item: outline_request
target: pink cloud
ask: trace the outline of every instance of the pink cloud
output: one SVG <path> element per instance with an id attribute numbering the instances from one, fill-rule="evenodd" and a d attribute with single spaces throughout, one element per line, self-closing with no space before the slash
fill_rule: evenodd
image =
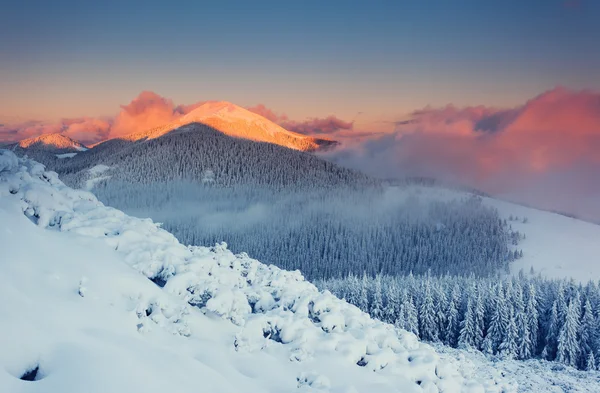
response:
<path id="1" fill-rule="evenodd" d="M 332 115 L 325 118 L 309 118 L 303 121 L 298 121 L 290 120 L 287 115 L 283 114 L 279 115 L 261 103 L 256 106 L 245 108 L 252 112 L 260 115 L 290 131 L 308 135 L 331 136 L 339 131 L 352 130 L 353 126 L 353 122 L 348 122 L 340 119 Z"/>
<path id="2" fill-rule="evenodd" d="M 121 136 L 136 132 L 142 131 L 169 123 L 181 115 L 176 109 L 172 101 L 153 92 L 149 91 L 143 91 L 127 105 L 121 105 L 121 111 L 115 119 L 109 135 L 110 138 Z"/>
<path id="3" fill-rule="evenodd" d="M 342 130 L 351 130 L 353 127 L 353 122 L 348 122 L 340 119 L 334 116 L 329 116 L 325 118 L 312 118 L 301 122 L 293 121 L 285 121 L 281 123 L 282 126 L 290 131 L 296 132 L 308 135 L 331 135 Z"/>
<path id="4" fill-rule="evenodd" d="M 483 107 L 457 108 L 453 106 L 442 108 L 428 108 L 413 112 L 408 120 L 397 122 L 395 131 L 383 137 L 370 139 L 357 146 L 330 154 L 331 158 L 341 163 L 382 177 L 415 176 L 427 176 L 474 187 L 498 195 L 503 195 L 522 202 L 550 209 L 565 211 L 600 221 L 600 157 L 600 93 L 589 91 L 572 91 L 561 87 L 544 93 L 517 107 L 503 110 Z"/>
<path id="5" fill-rule="evenodd" d="M 271 121 L 277 123 L 288 120 L 288 117 L 284 114 L 278 116 L 275 112 L 268 108 L 263 104 L 259 104 L 252 107 L 247 107 L 246 109 L 261 116 L 262 116 Z"/>
<path id="6" fill-rule="evenodd" d="M 111 125 L 109 120 L 97 118 L 78 118 L 74 119 L 63 119 L 55 123 L 33 122 L 28 122 L 11 125 L 0 126 L 0 141 L 9 142 L 14 142 L 44 134 L 55 133 L 61 133 L 85 144 L 91 144 L 106 139 L 108 135 Z"/>

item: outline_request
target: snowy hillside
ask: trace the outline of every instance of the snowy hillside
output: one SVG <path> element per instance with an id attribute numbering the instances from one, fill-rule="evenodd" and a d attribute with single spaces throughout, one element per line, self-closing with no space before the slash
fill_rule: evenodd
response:
<path id="1" fill-rule="evenodd" d="M 7 151 L 0 151 L 0 222 L 11 224 L 0 227 L 0 245 L 4 257 L 0 261 L 4 279 L 0 294 L 7 301 L 0 303 L 4 323 L 0 327 L 0 391 L 15 392 L 192 392 L 201 387 L 210 392 L 488 392 L 516 391 L 515 385 L 495 374 L 478 375 L 469 361 L 442 357 L 427 345 L 419 343 L 413 335 L 374 320 L 347 303 L 317 289 L 296 272 L 288 272 L 262 264 L 243 254 L 234 256 L 224 244 L 210 248 L 183 246 L 171 235 L 148 220 L 133 218 L 99 203 L 91 193 L 65 187 L 53 172 L 45 172 L 41 165 L 19 158 Z M 34 382 L 19 380 L 25 375 Z"/>
<path id="2" fill-rule="evenodd" d="M 513 272 L 517 273 L 522 269 L 528 273 L 531 267 L 538 273 L 551 278 L 571 278 L 584 283 L 590 280 L 600 280 L 600 265 L 597 261 L 600 254 L 600 225 L 595 224 L 558 214 L 527 207 L 495 199 L 485 198 L 486 203 L 496 207 L 505 218 L 519 217 L 511 223 L 512 227 L 526 235 L 526 237 L 519 246 L 523 251 L 524 257 L 516 261 L 511 267 Z"/>
<path id="3" fill-rule="evenodd" d="M 483 201 L 486 205 L 494 207 L 499 211 L 501 218 L 506 219 L 512 228 L 524 234 L 526 239 L 521 240 L 518 246 L 523 252 L 523 257 L 511 263 L 511 271 L 515 274 L 522 270 L 527 274 L 533 266 L 534 271 L 550 278 L 572 278 L 580 282 L 584 283 L 590 280 L 600 280 L 600 265 L 597 261 L 600 254 L 600 225 L 595 224 L 558 214 L 528 207 L 484 196 Z M 409 186 L 404 189 L 406 195 L 417 195 L 420 199 L 451 200 L 465 197 L 468 193 L 439 187 L 417 186 Z"/>
<path id="4" fill-rule="evenodd" d="M 45 134 L 37 137 L 25 139 L 18 142 L 17 146 L 24 149 L 40 150 L 57 153 L 76 152 L 87 150 L 86 146 L 66 136 L 59 133 L 54 133 L 50 134 Z"/>
<path id="5" fill-rule="evenodd" d="M 133 141 L 143 139 L 154 139 L 173 131 L 183 126 L 194 123 L 201 123 L 214 128 L 227 135 L 254 141 L 274 143 L 292 149 L 304 151 L 314 151 L 337 143 L 329 140 L 315 138 L 289 131 L 261 116 L 229 102 L 218 102 L 208 101 L 184 116 L 169 124 L 143 132 L 131 134 L 127 136 L 118 138 Z"/>

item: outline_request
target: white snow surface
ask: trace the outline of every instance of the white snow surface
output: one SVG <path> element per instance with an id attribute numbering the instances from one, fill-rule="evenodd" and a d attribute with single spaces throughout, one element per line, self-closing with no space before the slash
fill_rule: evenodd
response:
<path id="1" fill-rule="evenodd" d="M 109 179 L 112 176 L 103 174 L 111 168 L 108 166 L 103 164 L 99 164 L 87 170 L 87 174 L 88 178 L 85 182 L 84 189 L 90 191 L 92 190 L 95 185 L 101 181 Z"/>
<path id="2" fill-rule="evenodd" d="M 214 247 L 186 247 L 150 220 L 134 218 L 100 203 L 91 193 L 66 187 L 53 172 L 46 172 L 43 166 L 0 149 L 0 268 L 4 279 L 0 289 L 0 349 L 0 392 L 88 393 L 103 392 L 320 392 L 513 392 L 518 387 L 498 373 L 474 374 L 468 360 L 458 361 L 451 356 L 442 356 L 411 334 L 375 320 L 354 307 L 305 281 L 299 272 L 290 272 L 262 264 L 244 254 L 233 255 L 223 243 Z M 22 381 L 19 376 L 39 365 L 37 381 Z"/>
<path id="3" fill-rule="evenodd" d="M 501 218 L 509 220 L 511 216 L 516 219 L 508 222 L 513 229 L 525 234 L 526 238 L 521 241 L 516 248 L 523 251 L 523 257 L 511 263 L 511 272 L 516 275 L 522 270 L 527 274 L 533 266 L 535 273 L 550 278 L 571 278 L 580 282 L 585 283 L 590 280 L 600 280 L 600 265 L 599 261 L 600 249 L 600 225 L 587 222 L 555 213 L 536 209 L 488 197 L 482 197 L 483 203 L 498 209 Z M 400 189 L 406 197 L 413 195 L 420 200 L 434 199 L 441 200 L 461 199 L 473 195 L 467 192 L 435 187 L 411 185 Z M 395 192 L 394 197 L 399 194 Z"/>

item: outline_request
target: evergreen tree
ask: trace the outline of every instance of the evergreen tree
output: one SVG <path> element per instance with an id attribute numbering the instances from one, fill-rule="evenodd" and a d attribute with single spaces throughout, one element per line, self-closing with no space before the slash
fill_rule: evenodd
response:
<path id="1" fill-rule="evenodd" d="M 400 290 L 397 284 L 395 279 L 391 279 L 386 288 L 385 292 L 386 296 L 385 297 L 386 299 L 383 320 L 389 323 L 394 324 L 398 318 L 400 311 L 400 305 L 401 301 L 400 296 Z"/>
<path id="2" fill-rule="evenodd" d="M 515 300 L 514 304 L 515 314 L 515 322 L 517 330 L 517 358 L 522 360 L 530 358 L 533 354 L 533 346 L 532 335 L 530 330 L 529 319 L 525 311 L 525 305 L 523 300 L 522 287 L 519 285 L 515 287 Z"/>
<path id="3" fill-rule="evenodd" d="M 439 341 L 438 326 L 436 319 L 436 312 L 430 282 L 428 278 L 425 282 L 423 301 L 419 310 L 419 329 L 421 338 L 426 341 Z"/>
<path id="4" fill-rule="evenodd" d="M 445 330 L 447 325 L 447 314 L 448 300 L 441 280 L 436 280 L 434 287 L 434 301 L 436 317 L 437 324 L 438 340 L 444 342 L 446 338 L 445 334 Z"/>
<path id="5" fill-rule="evenodd" d="M 527 318 L 527 322 L 530 336 L 531 345 L 530 356 L 534 356 L 538 353 L 539 329 L 539 315 L 538 308 L 539 306 L 537 298 L 537 292 L 533 283 L 530 282 L 527 287 L 527 298 L 525 308 L 525 314 Z"/>
<path id="6" fill-rule="evenodd" d="M 500 355 L 507 359 L 511 359 L 515 358 L 518 352 L 518 347 L 517 343 L 518 335 L 514 312 L 512 307 L 510 307 L 508 315 L 508 321 L 505 334 L 503 340 L 499 346 L 499 351 Z"/>
<path id="7" fill-rule="evenodd" d="M 542 353 L 542 357 L 547 360 L 552 360 L 556 359 L 557 353 L 558 342 L 558 338 L 561 326 L 559 321 L 558 304 L 559 304 L 558 300 L 555 300 L 552 305 L 547 333 L 545 340 L 545 345 Z"/>
<path id="8" fill-rule="evenodd" d="M 379 320 L 383 320 L 383 307 L 382 292 L 381 277 L 378 273 L 374 281 L 374 285 L 373 298 L 370 307 L 370 315 L 374 318 Z"/>
<path id="9" fill-rule="evenodd" d="M 492 316 L 488 330 L 483 342 L 483 352 L 490 354 L 497 354 L 499 345 L 501 344 L 508 325 L 508 312 L 504 298 L 504 295 L 501 284 L 497 284 L 495 293 L 493 297 L 492 306 Z"/>
<path id="10" fill-rule="evenodd" d="M 581 368 L 587 368 L 587 364 L 589 360 L 589 354 L 593 355 L 596 350 L 596 343 L 597 339 L 596 334 L 596 322 L 593 314 L 593 310 L 589 299 L 586 299 L 583 310 L 583 315 L 581 318 L 581 322 L 579 335 L 580 339 L 581 360 L 580 364 Z"/>
<path id="11" fill-rule="evenodd" d="M 360 293 L 357 300 L 357 307 L 365 312 L 369 312 L 369 300 L 368 296 L 369 284 L 369 279 L 364 271 L 360 286 Z"/>
<path id="12" fill-rule="evenodd" d="M 413 333 L 419 337 L 418 313 L 414 303 L 412 295 L 408 295 L 406 299 L 405 308 L 405 317 L 404 315 L 405 323 L 405 330 Z"/>
<path id="13" fill-rule="evenodd" d="M 473 348 L 475 345 L 476 329 L 477 331 L 475 312 L 475 306 L 473 303 L 473 299 L 469 298 L 467 304 L 465 313 L 464 318 L 460 325 L 461 327 L 458 340 L 458 347 L 464 349 Z"/>
<path id="14" fill-rule="evenodd" d="M 483 288 L 480 284 L 477 288 L 477 296 L 475 306 L 475 312 L 474 316 L 475 320 L 475 329 L 473 342 L 474 348 L 481 349 L 483 344 L 485 327 L 485 307 L 483 293 Z"/>
<path id="15" fill-rule="evenodd" d="M 405 330 L 410 331 L 408 327 L 406 316 L 407 316 L 408 298 L 407 288 L 403 288 L 400 298 L 400 302 L 398 312 L 394 323 L 394 327 Z"/>
<path id="16" fill-rule="evenodd" d="M 444 335 L 446 344 L 451 346 L 456 347 L 458 343 L 459 326 L 459 306 L 461 303 L 461 293 L 460 288 L 457 283 L 453 288 L 448 305 L 447 317 L 445 333 Z"/>
<path id="17" fill-rule="evenodd" d="M 590 371 L 596 371 L 597 369 L 595 358 L 593 352 L 590 352 L 588 356 L 586 361 L 586 365 L 585 370 Z"/>
<path id="18" fill-rule="evenodd" d="M 580 328 L 580 313 L 579 309 L 581 305 L 577 294 L 577 297 L 571 300 L 567 309 L 564 323 L 560 331 L 558 339 L 557 356 L 557 361 L 576 368 L 579 357 L 580 351 L 578 340 L 578 335 Z"/>

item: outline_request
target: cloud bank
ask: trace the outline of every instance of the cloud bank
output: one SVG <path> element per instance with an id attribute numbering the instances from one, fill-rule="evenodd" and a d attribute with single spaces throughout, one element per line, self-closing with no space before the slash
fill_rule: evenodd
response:
<path id="1" fill-rule="evenodd" d="M 394 132 L 375 139 L 370 139 L 360 144 L 329 153 L 328 157 L 343 165 L 353 167 L 381 177 L 394 178 L 409 176 L 425 176 L 474 187 L 495 195 L 501 196 L 542 208 L 566 212 L 600 222 L 600 93 L 591 91 L 575 91 L 562 88 L 557 88 L 546 92 L 517 107 L 509 109 L 497 109 L 480 106 L 476 107 L 458 108 L 450 105 L 443 108 L 426 108 L 412 113 L 407 120 L 396 122 Z"/>

